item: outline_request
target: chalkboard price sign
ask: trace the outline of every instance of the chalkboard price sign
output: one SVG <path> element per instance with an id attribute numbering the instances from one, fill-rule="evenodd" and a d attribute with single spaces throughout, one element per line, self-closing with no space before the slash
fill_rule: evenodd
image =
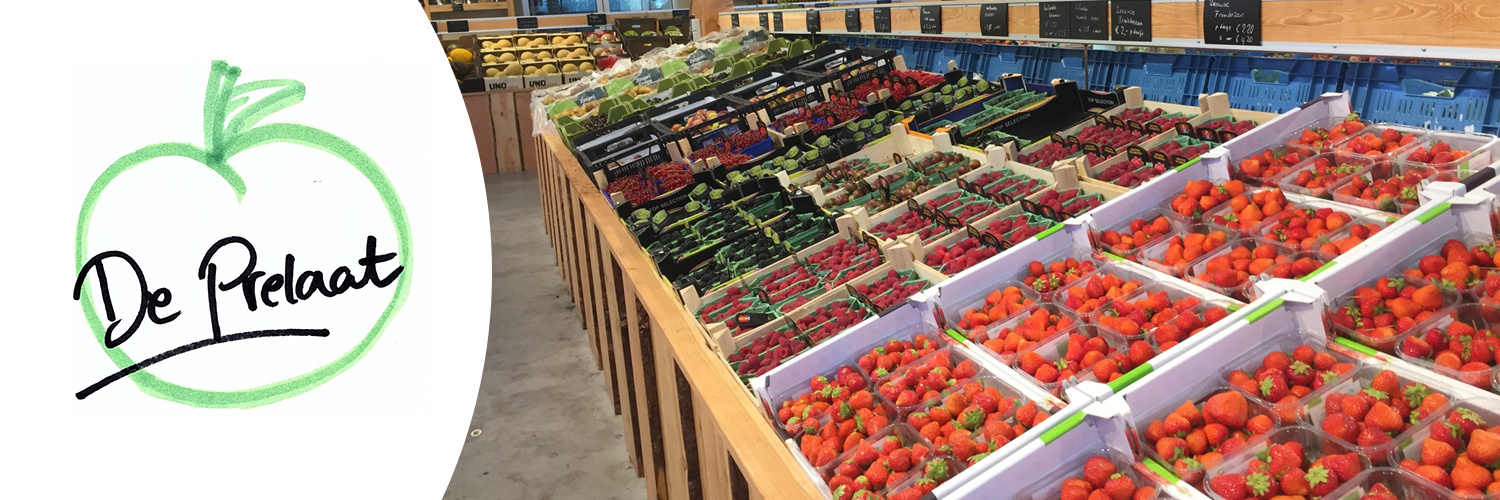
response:
<path id="1" fill-rule="evenodd" d="M 922 6 L 920 9 L 920 29 L 923 34 L 942 34 L 942 6 Z"/>
<path id="2" fill-rule="evenodd" d="M 783 22 L 783 17 L 782 12 L 774 12 L 773 15 L 773 32 L 780 32 L 784 31 Z"/>
<path id="3" fill-rule="evenodd" d="M 536 17 L 518 17 L 516 20 L 518 29 L 538 29 L 538 21 Z"/>
<path id="4" fill-rule="evenodd" d="M 981 6 L 980 26 L 982 36 L 990 36 L 1005 37 L 1009 36 L 1008 27 L 1008 4 L 1000 4 L 986 3 Z"/>
<path id="5" fill-rule="evenodd" d="M 689 9 L 676 9 L 672 11 L 672 18 L 689 18 L 691 17 Z"/>
<path id="6" fill-rule="evenodd" d="M 758 14 L 759 27 L 764 30 L 770 29 L 769 15 L 763 12 Z"/>
<path id="7" fill-rule="evenodd" d="M 1152 13 L 1150 0 L 1114 0 L 1111 4 L 1111 39 L 1115 40 L 1148 42 L 1152 41 Z"/>
<path id="8" fill-rule="evenodd" d="M 810 33 L 816 33 L 821 31 L 821 21 L 820 14 L 814 10 L 808 10 L 805 14 L 805 22 L 806 30 Z"/>
<path id="9" fill-rule="evenodd" d="M 1262 44 L 1261 0 L 1205 0 L 1203 11 L 1204 40 L 1208 44 L 1258 46 Z"/>
<path id="10" fill-rule="evenodd" d="M 1109 36 L 1108 23 L 1109 1 L 1079 1 L 1071 3 L 1071 30 L 1072 38 L 1088 40 L 1107 40 Z"/>
<path id="11" fill-rule="evenodd" d="M 1072 38 L 1071 29 L 1071 8 L 1068 3 L 1060 2 L 1040 3 L 1039 28 L 1040 38 L 1066 39 Z"/>
<path id="12" fill-rule="evenodd" d="M 845 29 L 849 32 L 857 32 L 861 31 L 861 20 L 859 10 L 855 9 L 849 9 L 845 11 Z"/>
<path id="13" fill-rule="evenodd" d="M 449 33 L 469 32 L 469 24 L 467 20 L 461 21 L 451 21 L 447 22 L 446 27 Z"/>
<path id="14" fill-rule="evenodd" d="M 587 15 L 587 24 L 590 26 L 599 26 L 608 24 L 607 15 L 600 13 L 598 14 L 592 13 Z M 737 19 L 735 19 L 736 24 L 737 26 Z"/>
<path id="15" fill-rule="evenodd" d="M 880 33 L 891 33 L 891 12 L 889 7 L 878 7 L 874 9 L 874 16 L 875 32 Z"/>
<path id="16" fill-rule="evenodd" d="M 731 28 L 740 28 L 740 20 L 738 14 L 731 14 Z"/>

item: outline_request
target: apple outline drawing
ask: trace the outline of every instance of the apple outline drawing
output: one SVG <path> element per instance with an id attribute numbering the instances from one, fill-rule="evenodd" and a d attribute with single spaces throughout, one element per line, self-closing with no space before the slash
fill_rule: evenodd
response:
<path id="1" fill-rule="evenodd" d="M 303 101 L 306 85 L 291 79 L 263 80 L 236 84 L 242 70 L 218 59 L 212 62 L 205 95 L 203 119 L 205 147 L 179 142 L 152 144 L 120 157 L 102 172 L 92 185 L 81 208 L 75 235 L 75 276 L 88 259 L 87 248 L 89 226 L 98 197 L 114 178 L 154 158 L 181 157 L 197 161 L 219 175 L 233 190 L 241 202 L 247 190 L 244 181 L 228 161 L 238 153 L 271 143 L 294 144 L 331 154 L 360 171 L 380 195 L 398 237 L 398 264 L 404 268 L 395 285 L 393 297 L 363 339 L 343 355 L 313 370 L 294 377 L 248 389 L 222 391 L 198 389 L 163 380 L 141 367 L 127 375 L 142 392 L 157 398 L 199 408 L 252 408 L 277 402 L 305 393 L 338 376 L 363 358 L 382 335 L 388 322 L 400 311 L 409 293 L 413 262 L 410 229 L 404 205 L 383 170 L 358 147 L 326 131 L 296 123 L 257 124 L 271 114 Z M 94 305 L 92 288 L 84 285 L 80 302 L 84 316 L 101 348 L 120 370 L 131 370 L 137 363 L 121 350 L 105 347 L 106 330 Z M 247 93 L 274 88 L 278 89 L 252 103 Z"/>

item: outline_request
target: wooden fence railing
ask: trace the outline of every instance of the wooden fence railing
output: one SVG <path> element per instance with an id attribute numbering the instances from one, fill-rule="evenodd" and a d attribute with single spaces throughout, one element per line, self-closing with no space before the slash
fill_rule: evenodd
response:
<path id="1" fill-rule="evenodd" d="M 545 226 L 562 278 L 567 282 L 582 325 L 586 328 L 598 369 L 603 370 L 608 391 L 622 420 L 627 451 L 638 473 L 644 477 L 649 499 L 819 499 L 821 495 L 724 360 L 709 344 L 703 329 L 686 310 L 572 154 L 554 132 L 536 138 L 540 161 L 537 167 Z"/>

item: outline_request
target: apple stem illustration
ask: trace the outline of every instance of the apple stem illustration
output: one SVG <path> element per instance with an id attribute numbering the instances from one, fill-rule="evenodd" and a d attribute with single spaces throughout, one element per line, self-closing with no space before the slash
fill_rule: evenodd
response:
<path id="1" fill-rule="evenodd" d="M 237 83 L 242 71 L 222 61 L 213 61 L 204 95 L 204 147 L 182 142 L 169 142 L 144 146 L 117 159 L 95 179 L 82 203 L 75 233 L 75 265 L 72 273 L 79 278 L 73 298 L 79 300 L 87 323 L 105 353 L 120 370 L 75 395 L 80 401 L 114 381 L 128 377 L 144 393 L 168 401 L 201 408 L 251 408 L 266 405 L 307 392 L 341 374 L 366 355 L 407 300 L 413 274 L 413 249 L 407 213 L 393 185 L 380 166 L 357 146 L 327 131 L 296 123 L 261 123 L 266 117 L 302 101 L 306 92 L 305 84 L 288 78 Z M 247 190 L 243 177 L 228 162 L 238 153 L 272 143 L 295 144 L 332 155 L 358 171 L 382 199 L 397 239 L 396 262 L 399 266 L 393 296 L 368 332 L 348 351 L 332 361 L 297 376 L 242 390 L 206 390 L 169 382 L 147 371 L 146 367 L 181 353 L 233 341 L 257 338 L 276 338 L 261 332 L 242 332 L 190 343 L 139 362 L 106 340 L 108 332 L 96 308 L 93 289 L 83 284 L 89 277 L 81 275 L 90 259 L 88 249 L 89 226 L 101 194 L 112 181 L 129 170 L 157 158 L 182 157 L 202 163 L 224 180 L 242 203 Z M 249 93 L 275 89 L 263 97 L 252 99 Z"/>

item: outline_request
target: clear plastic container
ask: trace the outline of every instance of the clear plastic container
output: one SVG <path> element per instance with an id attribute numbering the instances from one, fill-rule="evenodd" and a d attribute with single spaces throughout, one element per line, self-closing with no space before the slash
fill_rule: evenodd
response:
<path id="1" fill-rule="evenodd" d="M 929 457 L 936 453 L 935 447 L 914 428 L 904 422 L 898 422 L 867 437 L 865 441 L 878 449 L 882 448 L 881 444 L 887 437 L 894 436 L 901 440 L 903 447 L 910 449 L 920 445 L 928 450 Z M 838 458 L 818 469 L 818 471 L 825 483 L 837 475 L 839 466 L 847 460 L 852 460 L 857 450 L 852 449 L 840 454 Z M 912 471 L 917 464 L 912 464 Z"/>
<path id="2" fill-rule="evenodd" d="M 951 305 L 945 299 L 943 306 L 945 318 L 950 328 L 962 334 L 968 334 L 960 325 L 969 311 L 983 312 L 987 314 L 994 309 L 988 306 L 988 297 L 992 294 L 998 294 L 1010 287 L 1016 287 L 1020 292 L 1023 303 L 1030 302 L 1027 307 L 1042 301 L 1037 292 L 1017 281 L 1003 283 L 995 287 L 993 291 L 973 297 L 953 300 Z M 1013 313 L 1005 313 L 999 318 L 988 318 L 988 325 L 993 325 L 1002 320 L 1007 319 L 1026 310 L 1024 306 L 1020 311 Z"/>
<path id="3" fill-rule="evenodd" d="M 1056 318 L 1055 320 L 1060 326 L 1065 319 L 1068 324 L 1049 334 L 1044 335 L 1032 342 L 1042 343 L 1071 330 L 1078 325 L 1083 324 L 1083 320 L 1074 312 L 1056 304 L 1045 302 L 1030 306 L 1024 310 L 997 323 L 991 323 L 984 328 L 989 340 L 977 339 L 972 330 L 965 335 L 979 347 L 976 351 L 994 358 L 1003 364 L 1008 365 L 1029 345 L 1020 347 L 1009 353 L 1006 349 L 995 350 L 991 344 L 995 341 L 999 341 L 1003 344 L 1009 334 L 1038 312 L 1043 311 Z"/>
<path id="4" fill-rule="evenodd" d="M 976 382 L 985 387 L 993 387 L 1011 404 L 1002 411 L 997 412 L 993 419 L 1008 421 L 1015 415 L 1017 409 L 1029 400 L 1018 389 L 989 373 L 984 373 L 978 376 L 958 382 L 952 387 L 941 392 L 939 396 L 928 400 L 904 414 L 902 418 L 907 418 L 912 414 L 920 412 L 928 412 L 932 409 L 941 406 L 946 407 L 946 403 L 950 395 L 961 392 L 966 384 Z M 973 430 L 970 436 L 977 443 L 985 442 L 982 428 Z M 953 420 L 959 420 L 964 408 L 960 408 L 956 411 L 952 408 L 946 408 L 950 413 Z M 986 414 L 983 421 L 991 420 L 991 416 Z"/>
<path id="5" fill-rule="evenodd" d="M 1423 245 L 1422 250 L 1412 254 L 1403 261 L 1397 269 L 1402 271 L 1415 270 L 1420 273 L 1419 263 L 1423 257 L 1431 255 L 1440 255 L 1442 246 L 1449 239 L 1454 239 L 1463 243 L 1467 249 L 1471 249 L 1475 246 L 1496 244 L 1492 235 L 1465 233 L 1451 236 L 1439 241 L 1433 241 Z M 1469 295 L 1473 289 L 1482 286 L 1484 278 L 1490 274 L 1500 273 L 1500 269 L 1480 267 L 1480 277 L 1471 277 L 1472 283 L 1449 283 L 1426 276 L 1422 276 L 1442 288 L 1452 289 L 1462 294 Z"/>
<path id="6" fill-rule="evenodd" d="M 1359 454 L 1341 441 L 1331 437 L 1321 431 L 1307 426 L 1298 425 L 1279 428 L 1253 440 L 1243 449 L 1225 458 L 1221 464 L 1207 471 L 1204 484 L 1211 484 L 1214 478 L 1228 474 L 1245 474 L 1252 460 L 1258 460 L 1260 454 L 1266 451 L 1274 444 L 1299 443 L 1304 451 L 1304 469 L 1318 459 L 1329 455 L 1354 454 L 1358 459 L 1362 471 L 1371 466 L 1369 459 Z M 1210 496 L 1217 500 L 1226 500 L 1211 488 L 1204 488 Z"/>
<path id="7" fill-rule="evenodd" d="M 1268 219 L 1275 216 L 1271 214 L 1264 215 L 1261 221 L 1235 228 L 1216 222 L 1216 218 L 1221 217 L 1228 219 L 1235 217 L 1232 213 L 1231 200 L 1205 212 L 1202 218 L 1203 222 L 1222 228 L 1226 231 L 1231 231 L 1246 235 L 1254 234 L 1255 229 Z M 1242 195 L 1249 199 L 1258 193 L 1276 191 L 1278 187 L 1260 187 L 1247 189 Z M 1293 203 L 1288 200 L 1286 206 L 1282 207 L 1283 211 Z"/>
<path id="8" fill-rule="evenodd" d="M 936 400 L 940 401 L 942 390 L 937 397 L 924 399 L 918 394 L 919 402 L 907 405 L 894 405 L 898 398 L 893 398 L 880 389 L 888 384 L 897 382 L 912 370 L 925 367 L 933 358 L 944 355 L 948 357 L 950 367 L 956 367 L 964 361 L 969 361 L 973 366 L 976 373 L 975 377 L 991 377 L 980 362 L 969 355 L 966 351 L 947 347 L 936 351 L 920 358 L 916 361 L 895 370 L 886 376 L 874 380 L 872 391 L 886 397 L 892 404 L 903 418 L 923 406 L 931 403 Z M 967 379 L 954 380 L 955 386 L 960 385 Z M 897 384 L 897 395 L 903 387 Z"/>
<path id="9" fill-rule="evenodd" d="M 1337 230 L 1326 234 L 1318 238 L 1318 250 L 1327 255 L 1335 257 L 1346 253 L 1401 219 L 1387 214 L 1371 214 L 1357 217 Z M 1353 230 L 1356 226 L 1362 227 L 1367 236 L 1360 238 L 1354 238 Z"/>
<path id="10" fill-rule="evenodd" d="M 1277 232 L 1291 229 L 1287 225 L 1283 224 L 1282 220 L 1288 220 L 1299 212 L 1305 215 L 1307 220 L 1315 220 L 1317 211 L 1325 209 L 1344 214 L 1350 217 L 1351 221 L 1362 216 L 1363 212 L 1347 205 L 1331 201 L 1319 199 L 1306 199 L 1294 203 L 1281 213 L 1274 217 L 1267 217 L 1264 222 L 1253 229 L 1252 235 L 1290 246 L 1294 244 L 1284 240 L 1288 236 Z M 1337 231 L 1329 229 L 1329 233 Z"/>
<path id="11" fill-rule="evenodd" d="M 1130 283 L 1135 283 L 1133 289 L 1124 290 L 1128 294 L 1143 286 L 1156 280 L 1156 276 L 1126 266 L 1110 263 L 1100 267 L 1094 272 L 1068 285 L 1053 297 L 1052 301 L 1079 314 L 1081 318 L 1110 300 L 1107 296 L 1089 298 L 1088 288 L 1094 279 L 1099 279 L 1104 292 L 1108 292 L 1110 287 L 1103 284 L 1103 280 L 1110 276 L 1118 278 L 1120 288 L 1130 288 Z"/>
<path id="12" fill-rule="evenodd" d="M 1145 340 L 1151 343 L 1154 348 L 1162 349 L 1153 333 L 1161 324 L 1174 323 L 1186 312 L 1190 312 L 1201 320 L 1208 309 L 1215 307 L 1227 308 L 1232 305 L 1220 299 L 1193 292 L 1167 282 L 1152 282 L 1133 292 L 1115 299 L 1103 305 L 1100 309 L 1090 313 L 1086 320 L 1105 335 L 1127 344 L 1139 340 Z M 1198 299 L 1199 303 L 1184 311 L 1177 309 L 1177 314 L 1149 328 L 1142 325 L 1138 331 L 1133 333 L 1123 332 L 1099 321 L 1101 316 L 1115 316 L 1115 305 L 1124 302 L 1134 303 L 1159 292 L 1165 292 L 1172 305 L 1168 309 L 1176 310 L 1175 304 L 1182 300 L 1190 298 Z M 1155 319 L 1153 315 L 1148 315 L 1148 320 Z M 1182 334 L 1186 336 L 1191 333 L 1186 331 Z"/>
<path id="13" fill-rule="evenodd" d="M 805 383 L 795 386 L 795 390 L 789 390 L 782 394 L 773 396 L 770 408 L 772 421 L 778 423 L 777 430 L 786 437 L 795 439 L 800 436 L 802 432 L 801 422 L 802 416 L 798 415 L 794 419 L 784 422 L 779 417 L 778 413 L 786 402 L 794 402 L 803 395 L 810 393 L 809 386 Z M 862 374 L 856 365 L 842 365 L 842 364 L 820 375 L 831 381 L 837 380 L 838 370 L 844 366 L 851 366 L 864 384 L 863 389 L 868 390 L 878 398 L 879 394 L 875 392 L 873 382 Z M 806 418 L 815 418 L 827 413 L 829 409 L 808 413 Z"/>
<path id="14" fill-rule="evenodd" d="M 1278 256 L 1289 256 L 1297 253 L 1290 247 L 1258 238 L 1244 237 L 1224 245 L 1218 249 L 1193 262 L 1188 268 L 1185 278 L 1196 285 L 1201 286 L 1211 291 L 1246 303 L 1250 302 L 1250 290 L 1256 281 L 1262 279 L 1261 275 L 1247 272 L 1249 276 L 1240 283 L 1228 286 L 1221 286 L 1214 283 L 1208 274 L 1207 267 L 1209 261 L 1217 257 L 1229 255 L 1237 248 L 1243 247 L 1253 252 L 1257 248 L 1264 246 L 1270 246 L 1275 248 Z"/>
<path id="15" fill-rule="evenodd" d="M 1426 184 L 1425 180 L 1413 186 L 1404 186 L 1397 195 L 1377 195 L 1375 199 L 1367 199 L 1347 189 L 1356 181 L 1361 182 L 1373 189 L 1373 183 L 1378 180 L 1395 179 L 1415 169 L 1424 179 L 1429 179 L 1437 175 L 1438 171 L 1425 167 L 1415 167 L 1398 163 L 1389 169 L 1374 168 L 1345 177 L 1327 187 L 1333 200 L 1338 202 L 1394 214 L 1408 214 L 1416 211 L 1419 206 L 1419 201 L 1416 197 L 1422 186 Z M 1386 158 L 1382 155 L 1376 158 Z"/>
<path id="16" fill-rule="evenodd" d="M 1400 462 L 1408 459 L 1421 463 L 1422 442 L 1432 436 L 1432 428 L 1439 425 L 1449 425 L 1446 421 L 1452 412 L 1460 410 L 1471 412 L 1473 416 L 1478 418 L 1480 428 L 1489 429 L 1500 423 L 1500 413 L 1488 408 L 1481 404 L 1466 400 L 1452 401 L 1448 408 L 1439 413 L 1440 418 L 1416 427 L 1408 439 L 1402 440 L 1389 456 L 1389 463 L 1393 466 L 1399 466 Z M 1446 498 L 1454 498 L 1451 490 L 1444 488 L 1449 496 Z M 1488 464 L 1479 464 L 1489 470 Z M 1445 467 L 1450 473 L 1452 467 Z M 1492 494 L 1483 498 L 1493 498 Z"/>
<path id="17" fill-rule="evenodd" d="M 1338 382 L 1326 384 L 1311 393 L 1306 404 L 1301 409 L 1301 420 L 1314 428 L 1321 429 L 1327 414 L 1323 403 L 1329 394 L 1337 393 L 1348 395 L 1355 395 L 1368 388 L 1376 375 L 1388 369 L 1378 366 L 1363 366 L 1354 372 L 1353 376 Z M 1450 404 L 1444 404 L 1441 408 L 1418 422 L 1410 422 L 1407 415 L 1402 415 L 1404 421 L 1411 425 L 1388 442 L 1372 446 L 1363 446 L 1345 441 L 1336 436 L 1329 436 L 1369 458 L 1374 463 L 1386 463 L 1396 446 L 1408 439 L 1418 430 L 1445 416 Z M 1417 382 L 1395 371 L 1391 371 L 1396 374 L 1399 385 L 1404 390 L 1409 383 Z M 1453 397 L 1444 388 L 1423 384 L 1432 392 L 1442 394 L 1452 401 Z M 1413 402 L 1411 409 L 1421 405 L 1421 400 Z"/>
<path id="18" fill-rule="evenodd" d="M 1145 431 L 1153 421 L 1164 420 L 1185 402 L 1192 402 L 1200 413 L 1209 399 L 1224 392 L 1239 392 L 1226 384 L 1220 384 L 1204 392 L 1196 392 L 1192 394 L 1177 393 L 1165 402 L 1177 404 L 1163 404 L 1159 406 L 1160 410 L 1144 416 L 1136 421 L 1136 436 L 1145 457 L 1153 460 L 1177 474 L 1179 478 L 1195 486 L 1202 484 L 1206 470 L 1201 464 L 1185 469 L 1177 468 L 1174 462 L 1160 455 L 1156 449 L 1156 443 L 1150 442 Z M 1263 415 L 1271 420 L 1273 429 L 1283 425 L 1275 411 L 1263 402 L 1254 399 L 1246 398 L 1247 406 L 1247 420 Z M 1245 429 L 1230 429 L 1231 433 Z M 1188 458 L 1198 459 L 1197 454 Z"/>
<path id="19" fill-rule="evenodd" d="M 1251 154 L 1234 159 L 1230 164 L 1231 177 L 1237 179 L 1254 186 L 1275 186 L 1284 173 L 1307 156 L 1302 148 L 1295 148 L 1288 146 L 1287 141 L 1283 140 L 1275 144 L 1255 151 Z M 1250 175 L 1244 171 L 1246 160 L 1255 160 L 1260 162 L 1261 175 Z M 1268 162 L 1274 170 L 1276 163 L 1282 163 L 1283 158 L 1291 162 L 1284 169 L 1276 170 L 1266 173 Z M 1273 161 L 1267 161 L 1264 156 L 1267 151 L 1271 153 Z M 1293 158 L 1286 157 L 1293 154 Z"/>
<path id="20" fill-rule="evenodd" d="M 1377 467 L 1363 471 L 1350 480 L 1336 488 L 1325 497 L 1331 500 L 1357 500 L 1367 494 L 1377 485 L 1381 485 L 1401 500 L 1448 500 L 1455 496 L 1452 491 L 1425 479 L 1412 472 L 1397 467 Z"/>
<path id="21" fill-rule="evenodd" d="M 1500 326 L 1500 307 L 1488 304 L 1466 303 L 1445 309 L 1413 327 L 1411 333 L 1401 338 L 1396 351 L 1402 359 L 1440 374 L 1485 390 L 1491 390 L 1493 365 L 1487 365 L 1483 370 L 1466 370 L 1440 365 L 1433 360 L 1407 355 L 1406 343 L 1415 335 L 1424 335 L 1432 329 L 1438 329 L 1446 333 L 1451 325 L 1455 323 L 1467 324 L 1477 331 L 1489 330 L 1494 331 Z M 1432 346 L 1430 356 L 1434 356 L 1447 346 Z"/>
<path id="22" fill-rule="evenodd" d="M 1226 364 L 1222 375 L 1225 381 L 1252 399 L 1263 402 L 1277 412 L 1281 421 L 1290 422 L 1298 420 L 1302 408 L 1313 395 L 1310 391 L 1307 395 L 1285 403 L 1267 400 L 1261 391 L 1247 391 L 1232 382 L 1230 378 L 1234 371 L 1241 371 L 1254 377 L 1255 370 L 1261 366 L 1265 357 L 1272 352 L 1280 352 L 1290 355 L 1297 347 L 1306 345 L 1312 348 L 1315 354 L 1326 353 L 1332 356 L 1337 364 L 1348 364 L 1348 371 L 1339 373 L 1335 369 L 1328 372 L 1338 373 L 1332 380 L 1325 380 L 1324 385 L 1333 384 L 1352 377 L 1358 362 L 1345 355 L 1322 346 L 1309 343 L 1307 339 L 1313 338 L 1308 334 L 1294 330 L 1275 335 L 1248 349 L 1239 357 Z M 1288 381 L 1289 388 L 1293 385 Z"/>
<path id="23" fill-rule="evenodd" d="M 1014 498 L 1024 500 L 1057 500 L 1061 498 L 1061 489 L 1065 480 L 1082 477 L 1084 467 L 1088 459 L 1094 457 L 1103 457 L 1109 459 L 1115 466 L 1118 473 L 1130 478 L 1138 488 L 1150 487 L 1155 489 L 1155 494 L 1143 497 L 1152 500 L 1170 497 L 1163 492 L 1163 488 L 1168 485 L 1159 481 L 1155 474 L 1148 474 L 1143 466 L 1137 463 L 1134 458 L 1119 451 L 1101 446 L 1095 449 L 1080 451 L 1066 460 L 1059 463 L 1050 473 L 1023 489 Z"/>
<path id="24" fill-rule="evenodd" d="M 1383 177 L 1389 177 L 1388 171 L 1395 165 L 1388 159 L 1342 152 L 1325 152 L 1309 157 L 1286 172 L 1278 179 L 1278 184 L 1284 192 L 1293 193 L 1327 199 L 1332 199 L 1329 189 L 1340 180 L 1350 176 L 1374 171 L 1378 177 L 1381 171 L 1387 172 Z M 1323 178 L 1322 185 L 1310 187 L 1300 183 L 1301 174 L 1305 172 L 1311 175 L 1316 175 L 1320 160 L 1339 169 Z"/>
<path id="25" fill-rule="evenodd" d="M 1418 331 L 1417 324 L 1402 330 L 1394 324 L 1390 327 L 1396 329 L 1396 336 L 1373 335 L 1375 327 L 1371 325 L 1349 328 L 1334 321 L 1331 315 L 1338 314 L 1346 308 L 1360 308 L 1353 291 L 1334 300 L 1332 307 L 1325 310 L 1326 324 L 1330 333 L 1352 339 L 1368 347 L 1390 354 L 1394 354 L 1399 343 L 1406 336 Z M 1439 288 L 1443 306 L 1437 312 L 1460 303 L 1461 299 L 1460 294 L 1451 290 Z M 1408 286 L 1423 287 L 1430 283 L 1422 279 L 1394 274 L 1382 277 L 1401 280 Z M 1363 286 L 1373 288 L 1380 278 L 1378 277 Z"/>
<path id="26" fill-rule="evenodd" d="M 1076 260 L 1079 267 L 1092 266 L 1092 270 L 1079 274 L 1074 281 L 1063 283 L 1051 291 L 1036 291 L 1039 301 L 1058 301 L 1062 291 L 1072 284 L 1097 272 L 1108 264 L 1103 261 L 1099 260 L 1090 255 L 1075 257 L 1070 253 L 1039 261 L 1050 269 L 1052 262 L 1064 262 L 1069 259 Z M 1024 284 L 1026 279 L 1029 275 L 1029 271 L 1021 270 L 1021 279 Z M 1036 287 L 1031 286 L 1035 292 Z"/>
<path id="27" fill-rule="evenodd" d="M 1351 142 L 1368 134 L 1372 134 L 1376 136 L 1382 136 L 1385 130 L 1389 129 L 1403 134 L 1415 134 L 1416 138 L 1412 143 L 1401 147 L 1391 152 L 1393 154 L 1398 153 L 1414 144 L 1421 143 L 1430 131 L 1425 129 L 1387 123 L 1379 123 L 1368 126 L 1358 134 L 1356 134 L 1334 143 L 1332 150 L 1338 152 L 1347 152 L 1354 153 L 1354 149 L 1350 146 Z M 1383 152 L 1365 152 L 1366 156 L 1388 156 Z"/>
<path id="28" fill-rule="evenodd" d="M 1418 148 L 1414 146 L 1405 148 L 1394 155 L 1397 162 L 1406 167 L 1425 166 L 1453 174 L 1455 178 L 1450 180 L 1460 180 L 1467 177 L 1472 172 L 1489 166 L 1493 161 L 1493 153 L 1497 144 L 1496 137 L 1488 134 L 1459 132 L 1455 131 L 1432 131 L 1417 142 L 1424 148 L 1429 150 L 1440 141 L 1448 143 L 1453 150 L 1468 151 L 1465 155 L 1459 156 L 1451 161 L 1442 163 L 1418 162 L 1410 159 Z"/>
<path id="29" fill-rule="evenodd" d="M 1105 251 L 1132 261 L 1138 262 L 1137 256 L 1143 248 L 1152 243 L 1168 238 L 1171 234 L 1181 232 L 1185 226 L 1179 218 L 1169 215 L 1171 211 L 1158 207 L 1154 207 L 1113 227 L 1109 227 L 1102 231 L 1093 231 L 1090 235 L 1095 247 L 1101 251 Z M 1130 247 L 1126 248 L 1122 245 L 1111 245 L 1104 243 L 1102 233 L 1111 231 L 1116 232 L 1123 236 L 1131 235 L 1131 224 L 1138 219 L 1151 226 L 1157 218 L 1163 218 L 1168 221 L 1170 228 L 1169 232 L 1162 234 L 1143 242 L 1134 242 Z"/>
<path id="30" fill-rule="evenodd" d="M 947 478 L 935 481 L 940 485 L 965 471 L 967 466 L 948 455 L 939 455 L 930 458 L 913 468 L 905 474 L 900 475 L 892 474 L 887 481 L 884 497 L 888 497 L 911 487 L 925 476 L 925 471 L 929 464 L 940 461 L 944 462 L 946 466 Z"/>
<path id="31" fill-rule="evenodd" d="M 1035 352 L 1040 355 L 1049 363 L 1054 363 L 1066 356 L 1070 339 L 1074 333 L 1084 336 L 1084 340 L 1098 338 L 1106 343 L 1106 353 L 1120 352 L 1128 354 L 1129 345 L 1104 335 L 1090 325 L 1083 324 L 1077 327 L 1072 331 L 1064 332 L 1054 336 L 1047 341 L 1038 343 L 1018 353 L 1011 366 L 1029 382 L 1057 397 L 1067 400 L 1064 389 L 1083 381 L 1099 381 L 1093 374 L 1092 365 L 1080 367 L 1080 371 L 1069 377 L 1060 377 L 1056 382 L 1043 382 L 1023 369 L 1023 357 L 1028 352 Z M 1104 354 L 1107 359 L 1109 354 Z"/>
<path id="32" fill-rule="evenodd" d="M 1206 257 L 1211 251 L 1178 264 L 1168 264 L 1164 257 L 1170 252 L 1172 235 L 1157 241 L 1153 242 L 1142 248 L 1138 256 L 1139 262 L 1158 271 L 1180 278 L 1184 278 L 1193 264 Z M 1199 234 L 1206 235 L 1216 232 L 1223 232 L 1226 238 L 1226 242 L 1214 250 L 1230 247 L 1242 236 L 1236 231 L 1225 231 L 1219 227 L 1203 223 L 1185 225 L 1180 233 L 1173 236 L 1186 237 L 1191 234 Z"/>
<path id="33" fill-rule="evenodd" d="M 1301 137 L 1303 130 L 1312 130 L 1316 132 L 1320 131 L 1326 133 L 1339 124 L 1347 121 L 1348 116 L 1328 116 L 1315 121 L 1308 126 L 1293 132 L 1283 137 L 1283 142 L 1289 151 L 1295 152 L 1306 158 L 1316 154 L 1333 150 L 1333 146 L 1340 140 L 1330 140 L 1318 145 L 1308 145 L 1293 141 Z M 1366 126 L 1366 130 L 1371 125 L 1370 121 L 1355 119 Z M 1354 135 L 1363 134 L 1364 128 L 1359 133 Z"/>

